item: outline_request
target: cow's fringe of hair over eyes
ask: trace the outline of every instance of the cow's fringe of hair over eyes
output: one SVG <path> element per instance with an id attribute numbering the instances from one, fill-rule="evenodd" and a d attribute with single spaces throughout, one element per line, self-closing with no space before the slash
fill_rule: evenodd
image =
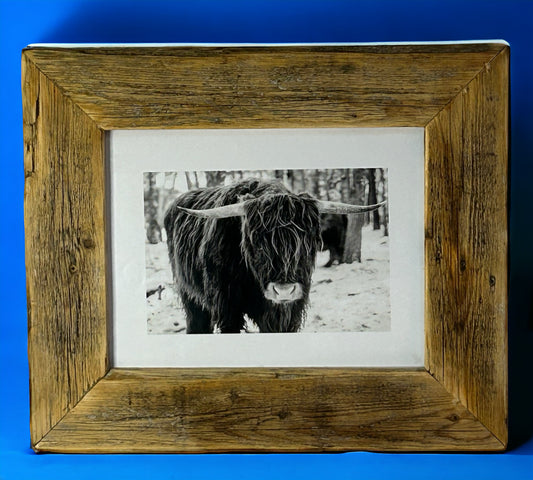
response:
<path id="1" fill-rule="evenodd" d="M 307 196 L 299 196 L 292 194 L 267 195 L 245 203 L 246 218 L 242 225 L 243 232 L 241 246 L 247 266 L 254 272 L 258 280 L 265 286 L 268 281 L 295 282 L 310 279 L 313 269 L 316 252 L 320 247 L 319 213 L 315 200 Z M 302 274 L 306 275 L 304 279 L 297 278 Z"/>

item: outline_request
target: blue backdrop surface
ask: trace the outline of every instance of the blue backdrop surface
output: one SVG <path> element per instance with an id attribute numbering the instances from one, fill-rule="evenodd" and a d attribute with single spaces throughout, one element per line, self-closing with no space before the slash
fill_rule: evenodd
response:
<path id="1" fill-rule="evenodd" d="M 533 232 L 531 217 L 533 166 L 533 94 L 533 2 L 514 0 L 467 1 L 363 0 L 254 1 L 74 0 L 0 0 L 0 193 L 2 209 L 0 263 L 0 292 L 2 309 L 0 319 L 0 480 L 35 478 L 59 480 L 63 478 L 189 478 L 236 478 L 240 477 L 309 479 L 326 477 L 435 479 L 454 478 L 533 478 L 533 396 L 531 372 L 533 353 L 533 278 L 533 250 L 530 245 Z M 511 449 L 503 454 L 438 455 L 434 454 L 373 454 L 364 452 L 329 455 L 35 455 L 29 447 L 29 424 L 23 216 L 23 150 L 20 82 L 20 52 L 27 44 L 55 42 L 344 42 L 465 40 L 469 39 L 506 39 L 511 45 L 511 198 L 510 345 L 510 415 Z"/>

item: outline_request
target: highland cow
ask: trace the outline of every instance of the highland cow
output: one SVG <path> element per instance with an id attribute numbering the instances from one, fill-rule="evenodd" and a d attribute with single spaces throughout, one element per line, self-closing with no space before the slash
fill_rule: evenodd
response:
<path id="1" fill-rule="evenodd" d="M 251 179 L 228 186 L 201 188 L 187 192 L 176 199 L 165 215 L 165 225 L 169 257 L 177 291 L 181 299 L 187 320 L 187 333 L 212 333 L 215 327 L 222 333 L 238 333 L 245 327 L 245 315 L 255 323 L 261 332 L 295 332 L 299 330 L 304 318 L 317 251 L 321 249 L 320 213 L 361 213 L 375 209 L 381 205 L 361 206 L 317 200 L 306 193 L 294 194 L 281 184 Z"/>

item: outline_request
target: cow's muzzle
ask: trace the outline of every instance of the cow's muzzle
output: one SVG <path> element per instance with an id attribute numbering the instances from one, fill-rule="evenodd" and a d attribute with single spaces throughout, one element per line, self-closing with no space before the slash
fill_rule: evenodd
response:
<path id="1" fill-rule="evenodd" d="M 303 289 L 301 283 L 284 283 L 270 282 L 264 292 L 264 296 L 269 300 L 275 303 L 281 304 L 295 301 L 301 299 L 303 295 Z"/>

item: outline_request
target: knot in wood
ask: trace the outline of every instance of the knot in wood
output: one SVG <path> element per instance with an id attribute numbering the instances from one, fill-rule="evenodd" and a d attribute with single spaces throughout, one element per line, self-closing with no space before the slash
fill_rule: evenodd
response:
<path id="1" fill-rule="evenodd" d="M 87 237 L 82 239 L 82 246 L 88 249 L 92 249 L 95 247 L 95 243 L 93 239 L 89 237 Z"/>
<path id="2" fill-rule="evenodd" d="M 465 259 L 461 259 L 460 262 L 460 271 L 463 272 L 466 270 L 466 261 Z"/>

